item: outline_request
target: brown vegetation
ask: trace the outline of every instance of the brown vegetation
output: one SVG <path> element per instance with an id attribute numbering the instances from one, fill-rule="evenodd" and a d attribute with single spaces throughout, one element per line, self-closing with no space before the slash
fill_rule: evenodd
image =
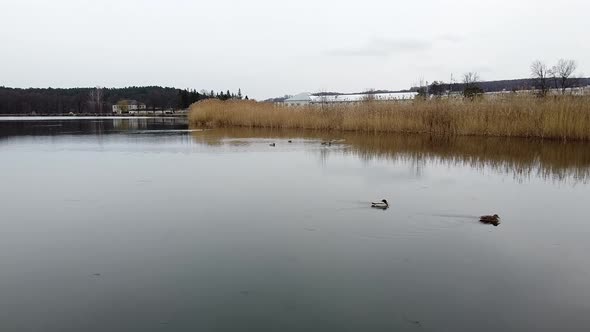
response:
<path id="1" fill-rule="evenodd" d="M 224 127 L 283 128 L 364 132 L 426 133 L 435 136 L 455 136 L 464 135 L 541 138 L 568 140 L 590 140 L 590 98 L 578 96 L 563 96 L 547 98 L 538 98 L 531 96 L 509 96 L 505 97 L 466 99 L 450 99 L 418 100 L 406 102 L 392 102 L 369 101 L 347 104 L 325 104 L 300 107 L 291 107 L 283 105 L 250 101 L 229 101 L 207 100 L 191 105 L 189 120 L 192 125 L 202 127 Z"/>

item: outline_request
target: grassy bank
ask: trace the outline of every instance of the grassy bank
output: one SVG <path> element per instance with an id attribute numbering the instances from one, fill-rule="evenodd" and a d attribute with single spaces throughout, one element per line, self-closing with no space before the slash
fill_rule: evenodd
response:
<path id="1" fill-rule="evenodd" d="M 504 98 L 474 100 L 476 101 L 447 99 L 423 101 L 399 102 L 389 102 L 369 101 L 353 104 L 317 105 L 302 107 L 294 107 L 250 101 L 227 101 L 207 100 L 192 105 L 190 109 L 189 120 L 192 125 L 203 127 L 285 128 L 367 132 L 423 133 L 432 135 L 451 136 L 464 135 L 541 138 L 569 140 L 590 140 L 590 98 L 570 96 L 543 99 L 532 97 L 515 96 Z"/>

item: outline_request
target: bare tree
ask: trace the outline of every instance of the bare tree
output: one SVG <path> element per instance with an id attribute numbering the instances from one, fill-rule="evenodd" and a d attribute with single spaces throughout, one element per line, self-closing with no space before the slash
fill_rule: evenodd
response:
<path id="1" fill-rule="evenodd" d="M 103 93 L 101 87 L 97 87 L 89 92 L 89 100 L 91 104 L 92 102 L 95 112 L 96 113 L 102 113 L 102 99 Z"/>
<path id="2" fill-rule="evenodd" d="M 429 91 L 431 95 L 438 98 L 448 93 L 447 90 L 448 85 L 442 81 L 435 81 L 437 80 L 433 81 L 429 88 Z"/>
<path id="3" fill-rule="evenodd" d="M 483 95 L 484 91 L 477 84 L 480 80 L 480 75 L 476 72 L 470 72 L 463 74 L 463 83 L 464 85 L 463 96 L 469 98 L 473 100 L 475 97 Z"/>
<path id="4" fill-rule="evenodd" d="M 376 92 L 375 89 L 371 88 L 370 88 L 363 92 L 362 94 L 361 101 L 366 102 L 372 102 L 376 100 L 376 95 L 375 97 Z"/>
<path id="5" fill-rule="evenodd" d="M 478 73 L 476 72 L 468 72 L 463 75 L 463 82 L 466 86 L 470 86 L 475 84 L 479 82 L 480 81 L 480 77 Z"/>
<path id="6" fill-rule="evenodd" d="M 548 79 L 551 74 L 550 70 L 548 69 L 547 65 L 539 60 L 535 60 L 531 65 L 530 69 L 532 78 L 536 79 L 536 86 L 539 90 L 539 95 L 545 97 L 549 89 L 548 83 Z"/>
<path id="7" fill-rule="evenodd" d="M 577 63 L 573 60 L 560 59 L 556 65 L 552 67 L 551 72 L 554 77 L 559 84 L 562 94 L 565 94 L 566 89 L 572 86 L 573 82 L 571 79 L 573 74 L 577 68 Z"/>
<path id="8" fill-rule="evenodd" d="M 318 97 L 315 102 L 313 102 L 313 98 L 312 98 L 312 102 L 317 104 L 319 104 L 321 110 L 323 110 L 328 106 L 329 102 L 329 96 L 328 98 L 329 92 L 325 89 L 321 89 L 318 93 L 310 95 L 310 97 L 316 96 Z"/>
<path id="9" fill-rule="evenodd" d="M 456 83 L 454 79 L 454 76 L 451 72 L 450 79 L 447 90 L 447 97 L 449 97 L 451 96 L 453 92 L 453 88 L 455 84 Z"/>
<path id="10" fill-rule="evenodd" d="M 418 87 L 417 92 L 417 96 L 416 94 L 415 98 L 420 99 L 427 99 L 429 95 L 428 86 L 428 81 L 424 81 L 424 77 L 420 77 L 418 81 L 420 82 L 413 84 Z"/>

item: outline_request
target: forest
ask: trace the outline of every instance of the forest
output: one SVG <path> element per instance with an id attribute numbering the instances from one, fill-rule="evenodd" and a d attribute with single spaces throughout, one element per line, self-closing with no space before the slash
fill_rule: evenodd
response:
<path id="1" fill-rule="evenodd" d="M 0 114 L 9 115 L 40 114 L 66 114 L 70 113 L 81 114 L 112 114 L 112 106 L 123 100 L 133 100 L 145 104 L 148 109 L 156 110 L 161 109 L 187 109 L 192 103 L 206 99 L 217 99 L 221 100 L 236 99 L 243 99 L 241 89 L 237 93 L 227 92 L 201 91 L 154 86 L 140 87 L 112 88 L 33 88 L 24 89 L 4 87 L 0 86 Z"/>

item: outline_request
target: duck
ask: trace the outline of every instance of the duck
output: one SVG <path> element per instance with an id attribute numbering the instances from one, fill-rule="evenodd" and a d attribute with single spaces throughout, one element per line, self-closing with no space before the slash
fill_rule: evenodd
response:
<path id="1" fill-rule="evenodd" d="M 327 146 L 325 145 L 330 146 L 332 145 L 332 142 L 330 141 L 328 142 L 322 142 L 321 145 Z"/>
<path id="2" fill-rule="evenodd" d="M 379 202 L 373 202 L 371 203 L 371 207 L 374 208 L 382 209 L 384 210 L 389 208 L 388 200 L 384 199 Z"/>
<path id="3" fill-rule="evenodd" d="M 288 140 L 288 143 L 292 143 L 292 140 Z"/>
<path id="4" fill-rule="evenodd" d="M 481 216 L 480 218 L 480 222 L 486 224 L 491 224 L 495 226 L 498 226 L 500 223 L 500 219 L 499 215 L 495 214 L 493 215 L 489 215 Z"/>
<path id="5" fill-rule="evenodd" d="M 277 145 L 275 143 L 271 143 L 270 145 L 269 143 L 269 146 L 274 147 Z"/>

